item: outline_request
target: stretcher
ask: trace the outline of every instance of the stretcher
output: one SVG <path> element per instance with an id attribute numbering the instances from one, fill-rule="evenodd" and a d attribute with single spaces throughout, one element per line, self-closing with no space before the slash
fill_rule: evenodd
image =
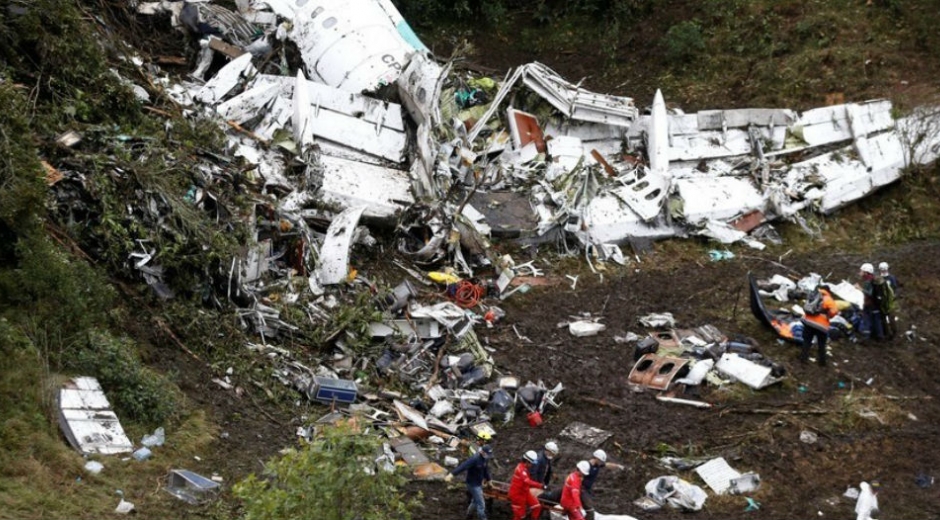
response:
<path id="1" fill-rule="evenodd" d="M 487 509 L 491 507 L 492 501 L 501 501 L 510 502 L 509 493 L 510 484 L 508 482 L 494 481 L 490 481 L 488 485 L 483 488 L 484 497 L 487 502 Z M 548 510 L 559 505 L 557 502 L 547 500 L 541 497 L 541 491 L 536 491 L 540 494 L 537 497 L 544 510 Z"/>

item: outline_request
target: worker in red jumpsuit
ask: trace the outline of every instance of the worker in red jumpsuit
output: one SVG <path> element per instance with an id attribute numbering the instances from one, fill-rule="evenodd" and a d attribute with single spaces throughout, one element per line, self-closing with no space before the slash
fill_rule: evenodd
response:
<path id="1" fill-rule="evenodd" d="M 531 465 L 536 462 L 538 456 L 535 451 L 529 450 L 524 454 L 523 459 L 517 466 L 512 477 L 508 494 L 513 512 L 513 520 L 524 520 L 527 510 L 531 512 L 529 517 L 533 520 L 538 520 L 541 513 L 541 504 L 531 490 L 532 488 L 539 489 L 546 488 L 543 484 L 532 479 L 530 475 Z"/>
<path id="2" fill-rule="evenodd" d="M 583 460 L 577 463 L 577 470 L 569 474 L 565 481 L 561 497 L 560 505 L 564 510 L 569 520 L 584 520 L 585 514 L 581 498 L 582 484 L 583 478 L 589 474 L 591 470 L 590 462 Z"/>

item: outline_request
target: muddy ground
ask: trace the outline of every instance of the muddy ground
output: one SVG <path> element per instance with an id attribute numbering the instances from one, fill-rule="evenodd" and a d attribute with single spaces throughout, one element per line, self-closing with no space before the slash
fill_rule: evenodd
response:
<path id="1" fill-rule="evenodd" d="M 885 343 L 833 342 L 834 355 L 828 368 L 799 364 L 796 346 L 778 343 L 772 331 L 761 327 L 748 310 L 746 274 L 751 271 L 759 277 L 788 273 L 776 265 L 780 252 L 756 253 L 743 249 L 733 261 L 710 262 L 702 246 L 700 262 L 680 259 L 663 246 L 627 267 L 607 270 L 603 281 L 585 269 L 583 259 L 545 266 L 552 286 L 543 286 L 503 303 L 508 317 L 494 329 L 477 328 L 479 336 L 493 348 L 499 373 L 566 385 L 559 410 L 546 414 L 543 426 L 532 429 L 521 415 L 511 424 L 497 426 L 495 479 L 507 480 L 518 455 L 551 439 L 558 440 L 563 451 L 556 465 L 556 483 L 593 449 L 557 436 L 565 426 L 576 420 L 614 433 L 601 447 L 625 470 L 605 469 L 596 485 L 597 509 L 604 514 L 629 514 L 639 518 L 753 518 L 772 519 L 852 517 L 855 501 L 840 497 L 847 487 L 877 479 L 881 484 L 882 519 L 920 519 L 940 516 L 940 485 L 922 489 L 914 483 L 918 475 L 940 476 L 940 429 L 940 415 L 937 341 L 940 335 L 940 243 L 930 242 L 877 251 L 868 256 L 836 252 L 786 258 L 782 264 L 798 273 L 820 272 L 833 279 L 852 278 L 863 261 L 888 261 L 903 284 L 900 317 L 904 331 L 916 326 L 916 340 L 900 337 Z M 626 384 L 632 362 L 632 347 L 614 342 L 614 336 L 648 331 L 636 322 L 639 315 L 671 311 L 682 329 L 711 323 L 730 336 L 741 334 L 757 340 L 763 354 L 786 365 L 789 377 L 782 383 L 757 392 L 737 384 L 723 389 L 707 388 L 681 395 L 715 404 L 707 410 L 657 402 L 653 391 L 635 392 Z M 160 349 L 159 365 L 172 366 L 184 390 L 197 405 L 208 409 L 220 430 L 212 452 L 201 464 L 232 482 L 261 469 L 262 462 L 293 442 L 298 410 L 288 413 L 264 407 L 260 390 L 247 386 L 251 395 L 236 396 L 211 384 L 211 370 L 178 349 Z M 705 487 L 693 472 L 678 473 L 659 466 L 657 458 L 664 455 L 711 457 L 723 456 L 740 472 L 754 471 L 762 477 L 762 487 L 750 496 L 761 503 L 761 511 L 745 513 L 745 498 L 710 494 L 703 510 L 692 514 L 669 510 L 645 513 L 633 504 L 649 480 L 662 475 L 677 475 Z M 440 520 L 463 519 L 463 486 L 417 481 L 406 489 L 423 493 L 423 506 L 413 517 Z M 580 312 L 602 315 L 609 328 L 595 337 L 575 338 L 557 324 Z M 508 504 L 496 503 L 492 518 L 511 518 Z M 818 442 L 809 445 L 798 440 L 802 430 L 817 432 Z M 581 271 L 575 291 L 563 275 Z M 327 411 L 316 405 L 309 412 L 314 417 Z M 532 342 L 519 341 L 512 325 Z M 874 411 L 879 417 L 861 417 L 864 411 Z"/>
<path id="2" fill-rule="evenodd" d="M 558 481 L 592 450 L 557 435 L 571 421 L 580 421 L 614 433 L 602 446 L 612 460 L 627 467 L 621 471 L 605 469 L 596 486 L 597 510 L 606 514 L 628 514 L 641 518 L 764 518 L 852 517 L 855 501 L 840 497 L 847 487 L 878 479 L 883 518 L 924 518 L 940 516 L 940 487 L 919 488 L 914 482 L 919 473 L 940 477 L 940 432 L 936 426 L 940 416 L 937 340 L 940 284 L 940 243 L 917 243 L 865 257 L 835 252 L 785 260 L 786 266 L 800 273 L 831 273 L 830 278 L 852 278 L 863 261 L 888 261 L 903 283 L 901 320 L 906 331 L 914 324 L 921 339 L 910 341 L 902 337 L 883 343 L 833 342 L 834 355 L 828 368 L 799 364 L 795 346 L 778 343 L 772 331 L 761 329 L 747 308 L 746 275 L 750 270 L 760 277 L 787 272 L 771 264 L 777 257 L 744 252 L 751 258 L 656 267 L 656 263 L 671 263 L 661 255 L 646 256 L 642 263 L 590 283 L 583 274 L 575 291 L 563 283 L 552 289 L 543 288 L 506 303 L 507 319 L 497 330 L 481 332 L 494 348 L 500 371 L 526 379 L 564 382 L 563 406 L 538 428 L 530 428 L 522 416 L 499 430 L 495 449 L 500 467 L 494 470 L 496 479 L 508 479 L 518 456 L 550 439 L 558 439 L 563 452 L 556 471 Z M 784 383 L 756 392 L 737 384 L 728 389 L 705 388 L 691 397 L 716 404 L 708 411 L 658 402 L 653 391 L 634 392 L 626 382 L 633 363 L 631 348 L 612 339 L 629 331 L 644 333 L 637 316 L 664 311 L 672 312 L 681 328 L 712 324 L 729 335 L 743 334 L 756 339 L 765 355 L 786 365 L 790 374 Z M 667 510 L 646 513 L 632 504 L 651 478 L 678 473 L 659 466 L 656 459 L 663 455 L 725 457 L 735 469 L 759 473 L 763 486 L 751 496 L 761 504 L 761 511 L 745 513 L 745 498 L 710 495 L 703 511 L 690 514 Z M 417 517 L 455 520 L 463 517 L 463 493 L 459 486 L 447 490 L 439 483 L 414 484 L 424 493 L 426 506 Z M 574 338 L 556 324 L 581 311 L 602 314 L 609 328 L 596 337 Z M 798 439 L 802 430 L 817 432 L 819 441 L 808 445 Z M 511 518 L 508 505 L 497 503 L 493 518 Z M 513 325 L 533 342 L 521 342 L 509 326 Z M 705 488 L 693 472 L 677 474 Z M 875 411 L 879 418 L 862 418 L 865 410 Z"/>

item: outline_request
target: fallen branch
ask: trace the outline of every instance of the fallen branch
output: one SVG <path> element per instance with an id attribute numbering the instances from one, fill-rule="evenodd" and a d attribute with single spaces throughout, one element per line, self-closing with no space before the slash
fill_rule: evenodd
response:
<path id="1" fill-rule="evenodd" d="M 722 412 L 746 414 L 775 414 L 798 415 L 821 415 L 830 413 L 830 410 L 783 410 L 761 409 L 730 409 Z"/>
<path id="2" fill-rule="evenodd" d="M 602 399 L 595 398 L 589 397 L 581 397 L 580 400 L 607 407 L 623 411 L 629 411 L 628 409 L 620 405 L 615 404 Z"/>
<path id="3" fill-rule="evenodd" d="M 154 320 L 159 327 L 172 339 L 175 344 L 192 357 L 201 363 L 204 363 L 198 355 L 197 355 L 182 343 L 165 322 L 160 318 L 154 318 Z"/>
<path id="4" fill-rule="evenodd" d="M 266 146 L 270 144 L 267 140 L 259 136 L 250 130 L 246 129 L 236 122 L 227 120 L 226 123 L 231 127 L 237 131 L 244 134 L 253 139 Z"/>

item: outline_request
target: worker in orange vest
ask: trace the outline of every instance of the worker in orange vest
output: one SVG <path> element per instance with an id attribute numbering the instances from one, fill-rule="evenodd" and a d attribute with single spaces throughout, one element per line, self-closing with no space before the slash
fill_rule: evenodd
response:
<path id="1" fill-rule="evenodd" d="M 530 476 L 531 465 L 536 462 L 538 455 L 534 450 L 529 450 L 524 454 L 523 459 L 517 466 L 512 477 L 508 494 L 513 512 L 513 520 L 524 520 L 527 510 L 531 511 L 530 516 L 531 520 L 539 520 L 542 508 L 540 503 L 530 489 L 546 489 L 543 484 L 534 480 Z"/>
<path id="2" fill-rule="evenodd" d="M 583 478 L 588 475 L 591 469 L 589 461 L 584 460 L 577 462 L 577 470 L 570 473 L 565 481 L 561 497 L 560 504 L 564 510 L 569 520 L 584 520 L 585 514 L 581 498 L 582 484 Z"/>
<path id="3" fill-rule="evenodd" d="M 818 351 L 817 363 L 821 366 L 826 366 L 826 346 L 830 325 L 829 318 L 834 317 L 838 314 L 839 310 L 827 286 L 819 285 L 808 297 L 804 309 L 805 313 L 802 319 L 803 329 L 803 339 L 800 360 L 805 363 L 809 360 L 809 354 L 813 339 L 816 339 Z"/>

